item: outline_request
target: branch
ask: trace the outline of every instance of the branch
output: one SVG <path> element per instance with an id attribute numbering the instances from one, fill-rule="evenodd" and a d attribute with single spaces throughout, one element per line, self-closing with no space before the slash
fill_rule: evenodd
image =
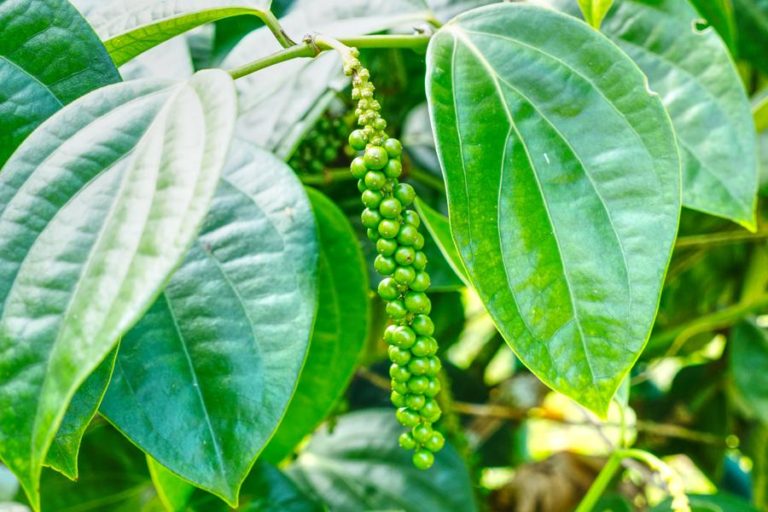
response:
<path id="1" fill-rule="evenodd" d="M 315 39 L 290 46 L 285 49 L 263 58 L 255 60 L 245 65 L 229 71 L 233 79 L 238 79 L 270 66 L 292 59 L 314 57 L 325 51 L 334 49 L 324 38 L 316 38 Z M 408 48 L 416 50 L 425 49 L 431 37 L 427 35 L 375 35 L 349 38 L 339 38 L 337 41 L 345 46 L 360 48 Z"/>

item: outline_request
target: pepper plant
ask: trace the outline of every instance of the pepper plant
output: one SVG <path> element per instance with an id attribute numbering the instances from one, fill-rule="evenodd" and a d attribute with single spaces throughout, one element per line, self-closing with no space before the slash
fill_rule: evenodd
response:
<path id="1" fill-rule="evenodd" d="M 763 150 L 768 141 L 768 2 L 761 0 L 330 0 L 0 0 L 0 499 L 38 510 L 441 510 L 768 510 L 768 320 L 768 261 Z"/>

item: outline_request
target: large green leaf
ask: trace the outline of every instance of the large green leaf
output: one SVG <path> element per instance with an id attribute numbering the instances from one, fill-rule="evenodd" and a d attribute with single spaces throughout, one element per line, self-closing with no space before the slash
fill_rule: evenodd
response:
<path id="1" fill-rule="evenodd" d="M 100 88 L 59 111 L 26 139 L 0 173 L 0 330 L 0 457 L 16 474 L 36 507 L 41 465 L 75 391 L 113 348 L 119 337 L 139 319 L 184 256 L 203 219 L 216 186 L 232 132 L 235 113 L 234 87 L 228 75 L 220 71 L 206 71 L 181 84 L 136 81 Z"/>
<path id="2" fill-rule="evenodd" d="M 683 206 L 730 219 L 754 230 L 757 181 L 757 150 L 750 105 L 738 73 L 726 46 L 713 29 L 698 30 L 695 25 L 699 15 L 687 2 L 676 0 L 623 0 L 611 11 L 604 21 L 603 31 L 638 64 L 648 77 L 651 88 L 660 95 L 671 117 L 677 136 L 683 164 Z M 545 0 L 550 4 L 564 11 L 576 14 L 570 0 Z"/>
<path id="3" fill-rule="evenodd" d="M 76 480 L 78 476 L 78 458 L 81 441 L 90 423 L 97 411 L 111 378 L 117 353 L 115 349 L 83 383 L 74 395 L 47 455 L 46 464 L 71 479 Z"/>
<path id="4" fill-rule="evenodd" d="M 737 39 L 732 0 L 691 0 L 691 2 L 697 10 L 704 18 L 718 33 L 733 54 L 735 54 L 737 49 Z"/>
<path id="5" fill-rule="evenodd" d="M 194 486 L 178 477 L 153 459 L 147 455 L 147 465 L 152 481 L 155 490 L 166 511 L 171 512 L 183 512 L 188 510 L 188 504 L 195 490 Z"/>
<path id="6" fill-rule="evenodd" d="M 89 11 L 89 19 L 101 38 L 115 64 L 120 65 L 167 40 L 201 25 L 234 16 L 251 15 L 264 19 L 269 10 L 270 0 L 188 0 L 181 2 L 177 0 L 121 0 L 102 2 Z"/>
<path id="7" fill-rule="evenodd" d="M 547 384 L 599 413 L 606 413 L 609 401 L 642 350 L 653 322 L 663 279 L 677 229 L 680 206 L 680 165 L 670 121 L 659 98 L 645 87 L 645 76 L 613 43 L 578 20 L 550 10 L 522 4 L 505 4 L 478 9 L 457 18 L 434 35 L 428 51 L 428 96 L 439 153 L 446 178 L 451 229 L 468 276 L 502 334 L 521 360 Z"/>
<path id="8" fill-rule="evenodd" d="M 257 461 L 243 485 L 241 493 L 240 505 L 237 509 L 238 512 L 320 512 L 327 509 L 309 498 L 297 488 L 295 484 L 282 472 L 270 464 L 261 461 Z M 231 510 L 209 494 L 198 491 L 192 497 L 188 510 L 201 512 L 230 512 Z"/>
<path id="9" fill-rule="evenodd" d="M 428 471 L 416 470 L 411 461 L 411 454 L 398 446 L 397 437 L 402 430 L 391 409 L 367 409 L 339 417 L 331 433 L 326 427 L 314 435 L 309 444 L 288 469 L 289 476 L 308 494 L 314 496 L 335 512 L 355 512 L 363 510 L 396 510 L 406 512 L 438 511 L 445 512 L 472 512 L 476 510 L 472 487 L 467 469 L 458 453 L 449 445 L 436 454 L 434 466 Z"/>
<path id="10" fill-rule="evenodd" d="M 87 22 L 67 0 L 5 0 L 0 5 L 0 60 L 8 61 L 36 79 L 39 86 L 44 87 L 61 102 L 66 104 L 96 88 L 119 81 L 120 77 L 99 39 Z"/>
<path id="11" fill-rule="evenodd" d="M 710 495 L 695 494 L 689 495 L 690 508 L 691 512 L 758 512 L 758 509 L 748 502 L 739 497 L 723 492 Z M 652 512 L 667 512 L 672 510 L 672 499 L 670 498 L 660 503 L 650 511 Z"/>
<path id="12" fill-rule="evenodd" d="M 4 84 L 0 92 L 0 121 L 3 125 L 3 129 L 0 133 L 0 167 L 5 163 L 12 153 L 21 143 L 38 125 L 61 107 L 61 103 L 48 88 L 43 85 L 34 77 L 24 71 L 13 63 L 0 56 L 0 83 Z"/>
<path id="13" fill-rule="evenodd" d="M 731 389 L 736 400 L 748 416 L 756 418 L 764 424 L 768 426 L 768 375 L 765 370 L 768 366 L 768 333 L 751 321 L 743 321 L 734 328 L 731 335 L 729 357 L 729 368 Z"/>
<path id="14" fill-rule="evenodd" d="M 0 132 L 0 167 L 4 164 L 11 154 L 36 127 L 62 106 L 90 90 L 120 80 L 117 72 L 96 35 L 76 10 L 66 0 L 42 0 L 32 3 L 22 0 L 7 0 L 0 5 L 0 81 L 3 85 L 0 95 L 0 122 L 4 128 Z"/>
<path id="15" fill-rule="evenodd" d="M 317 224 L 319 243 L 318 274 L 318 303 L 310 348 L 296 390 L 281 424 L 262 456 L 266 461 L 280 462 L 329 414 L 349 383 L 366 340 L 369 320 L 368 296 L 369 284 L 366 264 L 354 230 L 344 214 L 330 199 L 314 189 L 307 189 Z"/>
<path id="16" fill-rule="evenodd" d="M 737 39 L 739 57 L 748 61 L 764 74 L 768 74 L 768 54 L 765 50 L 768 46 L 768 0 L 732 0 L 738 34 Z"/>
<path id="17" fill-rule="evenodd" d="M 349 81 L 344 75 L 338 55 L 334 52 L 328 52 L 313 59 L 303 58 L 281 63 L 238 80 L 240 115 L 237 134 L 270 150 L 292 146 L 292 141 L 286 141 L 292 134 L 295 124 L 305 116 L 328 90 L 343 91 Z M 319 2 L 315 0 L 297 0 L 281 22 L 287 33 L 297 36 L 309 33 L 331 34 L 335 37 L 352 37 L 362 34 L 379 32 L 400 26 L 410 27 L 424 20 L 430 13 L 423 0 L 335 0 Z M 261 28 L 245 36 L 222 63 L 224 68 L 235 68 L 279 50 L 279 46 L 267 28 Z"/>
<path id="18" fill-rule="evenodd" d="M 86 434 L 81 448 L 82 456 L 80 475 L 77 481 L 73 482 L 61 475 L 49 470 L 44 471 L 42 478 L 42 509 L 47 512 L 166 512 L 161 501 L 157 497 L 148 474 L 144 455 L 118 432 L 102 420 Z"/>
<path id="19" fill-rule="evenodd" d="M 250 468 L 280 422 L 296 386 L 310 340 L 316 296 L 317 241 L 311 209 L 302 186 L 288 166 L 267 152 L 236 139 L 206 222 L 184 262 L 145 317 L 123 337 L 112 381 L 100 411 L 136 444 L 171 471 L 236 506 L 239 489 Z"/>

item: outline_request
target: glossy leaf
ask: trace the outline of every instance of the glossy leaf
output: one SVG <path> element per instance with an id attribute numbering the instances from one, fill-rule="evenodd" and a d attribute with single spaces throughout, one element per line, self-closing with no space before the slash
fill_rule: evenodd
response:
<path id="1" fill-rule="evenodd" d="M 724 492 L 720 492 L 712 495 L 699 495 L 693 494 L 688 496 L 690 504 L 690 508 L 691 512 L 758 512 L 757 508 L 741 498 Z M 668 512 L 671 508 L 671 499 L 666 499 L 651 510 L 651 512 Z"/>
<path id="2" fill-rule="evenodd" d="M 99 89 L 59 111 L 26 139 L 0 173 L 0 324 L 0 457 L 16 474 L 36 507 L 40 468 L 74 393 L 116 344 L 119 337 L 139 319 L 183 257 L 196 234 L 210 203 L 229 143 L 235 116 L 234 89 L 230 77 L 221 71 L 205 71 L 183 84 L 132 81 Z"/>
<path id="3" fill-rule="evenodd" d="M 0 121 L 3 125 L 3 129 L 0 133 L 0 167 L 5 163 L 12 153 L 21 143 L 37 126 L 60 108 L 62 104 L 47 87 L 13 63 L 0 56 L 0 81 L 3 85 L 0 95 Z"/>
<path id="4" fill-rule="evenodd" d="M 423 221 L 426 228 L 431 236 L 437 244 L 442 254 L 453 270 L 462 280 L 466 285 L 471 286 L 458 251 L 450 231 L 449 219 L 431 207 L 421 200 L 417 198 L 415 205 L 420 217 Z"/>
<path id="5" fill-rule="evenodd" d="M 289 476 L 308 494 L 315 497 L 335 512 L 356 512 L 362 510 L 398 510 L 406 512 L 439 511 L 452 511 L 471 512 L 477 510 L 468 471 L 458 453 L 449 445 L 436 454 L 434 466 L 428 471 L 416 470 L 411 461 L 411 454 L 398 446 L 397 437 L 404 429 L 397 423 L 392 409 L 367 409 L 339 417 L 331 433 L 325 428 L 315 434 L 305 449 L 288 469 Z"/>
<path id="6" fill-rule="evenodd" d="M 187 506 L 192 496 L 195 491 L 195 487 L 175 475 L 163 466 L 147 455 L 147 465 L 152 482 L 158 498 L 165 508 L 166 511 L 173 512 L 183 512 L 188 510 Z"/>
<path id="7" fill-rule="evenodd" d="M 62 103 L 66 104 L 94 89 L 119 81 L 120 77 L 99 39 L 87 22 L 67 0 L 5 0 L 0 5 L 0 59 L 10 62 L 34 78 Z"/>
<path id="8" fill-rule="evenodd" d="M 663 278 L 677 229 L 680 205 L 680 167 L 671 124 L 658 97 L 644 88 L 645 76 L 613 43 L 581 22 L 553 11 L 523 4 L 505 4 L 478 9 L 455 19 L 436 34 L 429 46 L 427 88 L 440 158 L 446 178 L 451 230 L 468 276 L 505 339 L 520 358 L 543 381 L 596 412 L 605 413 L 612 396 L 644 347 L 655 315 Z"/>
<path id="9" fill-rule="evenodd" d="M 599 29 L 602 21 L 613 4 L 613 0 L 578 0 L 578 4 L 584 17 L 588 24 L 597 29 Z"/>
<path id="10" fill-rule="evenodd" d="M 734 55 L 737 50 L 737 39 L 732 0 L 691 0 L 691 2 L 699 13 L 703 16 L 707 23 L 715 29 Z"/>
<path id="11" fill-rule="evenodd" d="M 166 512 L 162 504 L 154 492 L 150 478 L 147 472 L 144 455 L 113 428 L 102 421 L 86 434 L 81 450 L 82 458 L 79 478 L 75 483 L 49 469 L 44 472 L 42 478 L 42 511 L 57 512 Z"/>
<path id="12" fill-rule="evenodd" d="M 764 424 L 768 426 L 768 376 L 765 371 L 768 366 L 768 333 L 750 321 L 744 321 L 735 327 L 731 335 L 729 357 L 729 368 L 732 386 L 732 390 L 737 402 L 749 417 L 754 417 Z"/>
<path id="13" fill-rule="evenodd" d="M 368 293 L 369 287 L 366 263 L 354 231 L 343 212 L 329 199 L 316 190 L 308 188 L 307 192 L 311 202 L 317 226 L 319 243 L 318 268 L 318 301 L 310 347 L 296 390 L 279 428 L 262 455 L 265 460 L 277 463 L 290 454 L 295 447 L 325 419 L 344 392 L 353 374 L 368 333 L 369 309 Z"/>
<path id="14" fill-rule="evenodd" d="M 237 130 L 238 135 L 272 151 L 286 144 L 284 139 L 290 135 L 296 123 L 305 116 L 328 90 L 342 91 L 349 82 L 343 73 L 340 60 L 335 52 L 327 52 L 313 59 L 303 58 L 281 63 L 238 80 L 240 115 Z M 353 37 L 361 34 L 381 32 L 396 27 L 410 27 L 422 21 L 430 14 L 423 0 L 337 0 L 318 2 L 314 0 L 297 0 L 281 22 L 286 32 L 296 36 L 313 32 L 331 34 L 335 37 Z M 281 49 L 268 29 L 261 28 L 245 36 L 222 63 L 223 68 L 232 69 Z"/>
<path id="15" fill-rule="evenodd" d="M 768 45 L 768 0 L 732 0 L 738 35 L 738 57 L 747 61 L 764 74 L 768 74 L 768 54 L 765 50 Z"/>
<path id="16" fill-rule="evenodd" d="M 756 103 L 753 108 L 753 115 L 755 123 L 755 127 L 758 132 L 768 130 L 768 94 L 764 94 Z"/>
<path id="17" fill-rule="evenodd" d="M 157 301 L 139 323 L 123 337 L 113 378 L 100 411 L 138 446 L 171 471 L 236 506 L 239 489 L 252 464 L 277 427 L 291 399 L 309 344 L 316 301 L 317 240 L 311 210 L 302 186 L 289 167 L 270 154 L 236 138 L 212 206 L 199 237 Z"/>
<path id="18" fill-rule="evenodd" d="M 602 30 L 608 36 L 638 64 L 648 77 L 650 87 L 660 95 L 670 115 L 677 135 L 683 166 L 683 206 L 730 219 L 750 229 L 755 229 L 755 214 L 757 179 L 756 143 L 749 102 L 727 47 L 712 29 L 699 30 L 696 26 L 697 12 L 686 2 L 675 0 L 625 0 L 616 6 L 605 19 Z M 547 0 L 549 4 L 567 12 L 574 12 L 570 0 Z"/>
<path id="19" fill-rule="evenodd" d="M 242 487 L 239 512 L 320 512 L 328 509 L 313 501 L 300 491 L 292 481 L 281 471 L 268 463 L 257 461 Z M 207 512 L 227 512 L 231 510 L 209 494 L 197 491 L 189 504 L 192 509 Z"/>
<path id="20" fill-rule="evenodd" d="M 123 0 L 101 3 L 89 12 L 89 19 L 103 41 L 114 63 L 119 66 L 140 54 L 176 36 L 201 25 L 234 16 L 251 15 L 263 18 L 269 9 L 270 0 Z"/>
<path id="21" fill-rule="evenodd" d="M 74 395 L 47 455 L 46 464 L 71 479 L 75 481 L 78 477 L 78 458 L 81 441 L 86 430 L 96 414 L 112 375 L 117 352 L 115 349 L 83 383 Z"/>
<path id="22" fill-rule="evenodd" d="M 4 164 L 11 154 L 36 127 L 66 103 L 98 87 L 119 81 L 119 75 L 94 32 L 78 12 L 65 0 L 40 0 L 33 3 L 23 0 L 7 0 L 0 5 L 0 81 L 3 85 L 0 95 L 0 122 L 4 128 L 0 131 L 0 167 Z"/>

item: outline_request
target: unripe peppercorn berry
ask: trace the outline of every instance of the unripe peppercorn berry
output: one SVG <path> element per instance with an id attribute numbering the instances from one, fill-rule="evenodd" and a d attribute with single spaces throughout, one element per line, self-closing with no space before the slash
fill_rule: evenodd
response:
<path id="1" fill-rule="evenodd" d="M 438 404 L 433 398 L 429 398 L 419 412 L 422 417 L 432 422 L 436 421 L 440 418 L 441 414 L 440 408 Z"/>
<path id="2" fill-rule="evenodd" d="M 407 450 L 412 450 L 416 448 L 417 444 L 413 438 L 410 432 L 405 432 L 401 434 L 398 440 L 400 446 Z"/>
<path id="3" fill-rule="evenodd" d="M 420 409 L 424 406 L 426 402 L 426 398 L 422 395 L 414 394 L 410 394 L 405 396 L 405 402 L 408 408 L 416 411 Z"/>
<path id="4" fill-rule="evenodd" d="M 410 312 L 418 314 L 428 314 L 431 310 L 431 303 L 428 297 L 422 292 L 411 292 L 406 292 L 404 302 L 406 309 Z"/>
<path id="5" fill-rule="evenodd" d="M 430 343 L 431 338 L 420 336 L 415 343 L 411 348 L 412 354 L 417 357 L 425 357 L 430 356 L 434 354 L 433 350 L 433 346 L 431 342 Z"/>
<path id="6" fill-rule="evenodd" d="M 362 157 L 356 157 L 352 162 L 350 166 L 351 173 L 355 178 L 360 179 L 364 178 L 368 170 Z"/>
<path id="7" fill-rule="evenodd" d="M 408 371 L 414 375 L 419 376 L 426 375 L 429 371 L 429 360 L 425 358 L 417 358 L 419 357 L 411 359 L 407 366 Z"/>
<path id="8" fill-rule="evenodd" d="M 437 395 L 441 389 L 440 381 L 436 378 L 429 378 L 422 392 L 429 397 L 433 397 Z M 407 382 L 408 390 L 412 391 L 410 385 L 413 379 Z"/>
<path id="9" fill-rule="evenodd" d="M 422 376 L 417 376 L 412 378 L 406 382 L 408 389 L 410 393 L 419 394 L 425 394 L 429 389 L 430 384 L 430 380 L 426 377 Z"/>
<path id="10" fill-rule="evenodd" d="M 399 296 L 399 291 L 396 283 L 393 279 L 389 278 L 385 278 L 378 284 L 377 291 L 379 295 L 383 300 L 390 301 L 397 299 Z"/>
<path id="11" fill-rule="evenodd" d="M 366 165 L 369 169 L 378 170 L 382 169 L 387 164 L 388 158 L 386 150 L 379 146 L 372 146 L 366 150 L 363 157 Z"/>
<path id="12" fill-rule="evenodd" d="M 396 381 L 393 378 L 391 381 L 391 386 L 392 390 L 402 395 L 408 394 L 409 390 L 406 382 Z"/>
<path id="13" fill-rule="evenodd" d="M 405 223 L 413 226 L 416 228 L 418 228 L 420 224 L 420 219 L 418 213 L 413 210 L 408 210 L 403 213 L 403 219 Z"/>
<path id="14" fill-rule="evenodd" d="M 365 149 L 367 142 L 366 138 L 364 134 L 361 130 L 355 130 L 350 133 L 348 140 L 349 144 L 353 149 L 357 151 L 361 151 Z"/>
<path id="15" fill-rule="evenodd" d="M 397 346 L 404 349 L 408 349 L 413 346 L 416 341 L 416 335 L 410 327 L 404 326 L 398 326 L 393 332 L 391 337 L 392 339 L 392 343 Z"/>
<path id="16" fill-rule="evenodd" d="M 368 208 L 373 209 L 378 207 L 383 199 L 381 192 L 367 189 L 363 192 L 361 198 L 364 205 Z"/>
<path id="17" fill-rule="evenodd" d="M 421 423 L 412 428 L 412 436 L 419 444 L 423 444 L 429 440 L 432 435 L 434 431 L 428 424 Z"/>
<path id="18" fill-rule="evenodd" d="M 378 253 L 387 256 L 392 256 L 397 251 L 398 247 L 396 240 L 390 239 L 381 239 L 376 242 L 376 248 Z"/>
<path id="19" fill-rule="evenodd" d="M 392 239 L 396 237 L 400 229 L 400 225 L 398 221 L 390 219 L 385 219 L 379 223 L 378 228 L 378 232 L 383 238 L 388 239 Z"/>
<path id="20" fill-rule="evenodd" d="M 408 313 L 408 311 L 405 307 L 402 301 L 398 300 L 392 300 L 386 305 L 385 310 L 388 315 L 395 320 L 400 320 L 406 317 Z"/>
<path id="21" fill-rule="evenodd" d="M 429 316 L 420 314 L 415 316 L 412 322 L 412 328 L 416 334 L 423 336 L 432 336 L 435 330 L 433 322 Z"/>
<path id="22" fill-rule="evenodd" d="M 398 178 L 402 173 L 402 165 L 400 161 L 396 159 L 390 159 L 384 168 L 384 172 L 387 177 L 392 178 Z"/>
<path id="23" fill-rule="evenodd" d="M 392 391 L 390 397 L 390 401 L 397 407 L 404 407 L 406 404 L 406 396 L 402 395 L 396 391 Z"/>
<path id="24" fill-rule="evenodd" d="M 420 271 L 425 269 L 427 264 L 427 259 L 425 254 L 421 251 L 417 251 L 414 260 L 413 265 L 415 269 Z"/>
<path id="25" fill-rule="evenodd" d="M 382 172 L 378 171 L 368 171 L 365 175 L 364 179 L 364 183 L 367 188 L 374 190 L 380 190 L 385 186 L 386 182 L 386 177 Z"/>
<path id="26" fill-rule="evenodd" d="M 394 259 L 398 264 L 403 266 L 412 264 L 415 258 L 415 252 L 412 248 L 408 247 L 399 247 L 396 251 L 394 255 Z"/>
<path id="27" fill-rule="evenodd" d="M 416 272 L 412 267 L 408 266 L 397 266 L 394 271 L 393 277 L 397 283 L 405 285 L 410 283 L 414 280 L 416 276 Z"/>
<path id="28" fill-rule="evenodd" d="M 396 416 L 399 422 L 403 425 L 407 427 L 412 427 L 418 424 L 421 420 L 421 419 L 418 413 L 407 408 L 401 408 L 397 410 Z"/>
<path id="29" fill-rule="evenodd" d="M 414 280 L 410 284 L 411 290 L 418 292 L 422 292 L 426 291 L 429 287 L 431 283 L 430 277 L 426 272 L 420 271 L 415 276 Z M 395 261 L 399 263 L 396 257 Z"/>
<path id="30" fill-rule="evenodd" d="M 399 267 L 398 268 L 395 261 L 393 258 L 381 255 L 378 255 L 374 261 L 374 267 L 376 271 L 380 274 L 385 275 L 389 275 L 396 271 Z"/>
<path id="31" fill-rule="evenodd" d="M 372 229 L 378 228 L 378 226 L 382 219 L 382 217 L 378 211 L 372 209 L 366 208 L 361 215 L 361 221 L 364 227 Z"/>
<path id="32" fill-rule="evenodd" d="M 388 353 L 390 361 L 401 366 L 407 365 L 411 358 L 411 352 L 408 350 L 400 348 L 393 345 L 388 348 Z"/>
<path id="33" fill-rule="evenodd" d="M 434 463 L 434 457 L 433 453 L 427 450 L 423 449 L 419 449 L 414 453 L 413 458 L 413 463 L 416 468 L 424 470 L 429 469 Z"/>
<path id="34" fill-rule="evenodd" d="M 395 197 L 399 199 L 404 206 L 408 206 L 412 204 L 415 199 L 416 194 L 412 186 L 406 183 L 399 183 L 395 188 L 394 193 Z"/>
<path id="35" fill-rule="evenodd" d="M 389 371 L 390 377 L 394 380 L 401 382 L 408 382 L 411 377 L 411 373 L 407 369 L 405 366 L 401 366 L 397 364 L 392 364 Z"/>
<path id="36" fill-rule="evenodd" d="M 406 224 L 402 225 L 397 236 L 398 242 L 402 245 L 411 246 L 417 238 L 418 232 L 413 226 Z"/>
<path id="37" fill-rule="evenodd" d="M 439 451 L 444 447 L 445 441 L 443 435 L 439 432 L 433 431 L 429 439 L 424 442 L 425 449 L 435 452 Z"/>
<path id="38" fill-rule="evenodd" d="M 401 155 L 402 151 L 402 145 L 399 140 L 392 138 L 388 138 L 384 143 L 384 147 L 390 157 L 395 158 Z"/>
<path id="39" fill-rule="evenodd" d="M 382 200 L 379 206 L 379 212 L 382 216 L 386 218 L 393 219 L 398 217 L 402 210 L 402 206 L 400 202 L 394 197 L 390 197 Z"/>

